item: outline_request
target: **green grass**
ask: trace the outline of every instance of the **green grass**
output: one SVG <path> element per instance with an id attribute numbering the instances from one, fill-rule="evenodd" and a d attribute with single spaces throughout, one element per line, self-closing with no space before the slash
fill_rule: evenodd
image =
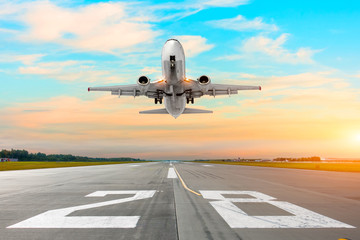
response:
<path id="1" fill-rule="evenodd" d="M 103 165 L 113 164 L 134 163 L 140 163 L 140 161 L 132 162 L 134 161 L 114 162 L 31 162 L 25 162 L 19 161 L 21 162 L 0 162 L 0 171 L 13 170 L 35 169 L 48 168 L 70 167 L 84 166 Z"/>
<path id="2" fill-rule="evenodd" d="M 337 163 L 333 163 L 325 162 L 315 163 L 311 162 L 311 163 L 306 162 L 302 163 L 296 162 L 297 163 L 285 162 L 238 162 L 216 161 L 205 161 L 201 163 L 212 163 L 221 164 L 238 165 L 253 166 L 266 167 L 289 168 L 299 169 L 318 170 L 328 171 L 351 172 L 360 172 L 360 162 L 351 162 L 347 163 L 345 162 Z"/>

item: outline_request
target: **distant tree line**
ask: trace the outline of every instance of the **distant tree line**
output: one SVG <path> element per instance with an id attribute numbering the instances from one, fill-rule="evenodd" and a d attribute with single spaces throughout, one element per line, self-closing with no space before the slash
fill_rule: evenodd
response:
<path id="1" fill-rule="evenodd" d="M 321 158 L 316 156 L 312 156 L 314 157 L 310 157 L 294 158 L 278 158 L 272 159 L 275 161 L 309 161 L 314 162 L 321 161 Z"/>
<path id="2" fill-rule="evenodd" d="M 75 156 L 68 154 L 52 154 L 46 155 L 48 154 L 37 152 L 39 153 L 29 153 L 28 151 L 24 150 L 14 150 L 16 149 L 7 150 L 3 149 L 0 153 L 0 158 L 16 158 L 20 161 L 53 161 L 76 162 L 95 162 L 104 161 L 108 162 L 129 161 L 141 161 L 140 159 L 128 158 L 94 158 L 79 156 Z"/>

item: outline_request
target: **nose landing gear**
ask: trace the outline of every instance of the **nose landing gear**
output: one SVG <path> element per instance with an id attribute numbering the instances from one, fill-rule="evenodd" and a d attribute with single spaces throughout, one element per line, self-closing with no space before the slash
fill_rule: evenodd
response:
<path id="1" fill-rule="evenodd" d="M 174 67 L 175 69 L 175 64 L 176 58 L 175 60 L 175 55 L 171 55 L 170 58 L 170 62 L 172 70 Z"/>

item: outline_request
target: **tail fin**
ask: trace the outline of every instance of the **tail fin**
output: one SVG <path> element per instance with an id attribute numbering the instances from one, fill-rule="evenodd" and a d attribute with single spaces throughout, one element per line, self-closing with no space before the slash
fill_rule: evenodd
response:
<path id="1" fill-rule="evenodd" d="M 182 113 L 185 114 L 190 114 L 205 113 L 213 113 L 213 111 L 200 109 L 190 108 L 185 108 L 184 112 Z"/>
<path id="2" fill-rule="evenodd" d="M 139 112 L 139 114 L 168 114 L 167 110 L 164 108 L 162 109 L 157 109 L 142 111 Z"/>

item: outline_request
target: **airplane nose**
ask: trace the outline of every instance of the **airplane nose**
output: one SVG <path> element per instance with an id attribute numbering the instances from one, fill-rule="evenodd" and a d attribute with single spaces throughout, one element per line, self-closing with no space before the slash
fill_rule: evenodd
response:
<path id="1" fill-rule="evenodd" d="M 175 41 L 176 42 L 180 42 L 176 39 L 168 39 L 167 42 Z"/>
<path id="2" fill-rule="evenodd" d="M 168 61 L 170 55 L 174 55 L 178 57 L 184 55 L 184 51 L 182 46 L 180 42 L 178 40 L 174 39 L 169 39 L 164 45 L 162 51 L 163 61 L 166 60 Z"/>
<path id="3" fill-rule="evenodd" d="M 170 40 L 169 40 L 165 43 L 164 48 L 166 48 L 171 49 L 175 47 L 175 48 L 179 46 L 180 44 L 180 42 L 178 40 L 172 39 Z"/>

